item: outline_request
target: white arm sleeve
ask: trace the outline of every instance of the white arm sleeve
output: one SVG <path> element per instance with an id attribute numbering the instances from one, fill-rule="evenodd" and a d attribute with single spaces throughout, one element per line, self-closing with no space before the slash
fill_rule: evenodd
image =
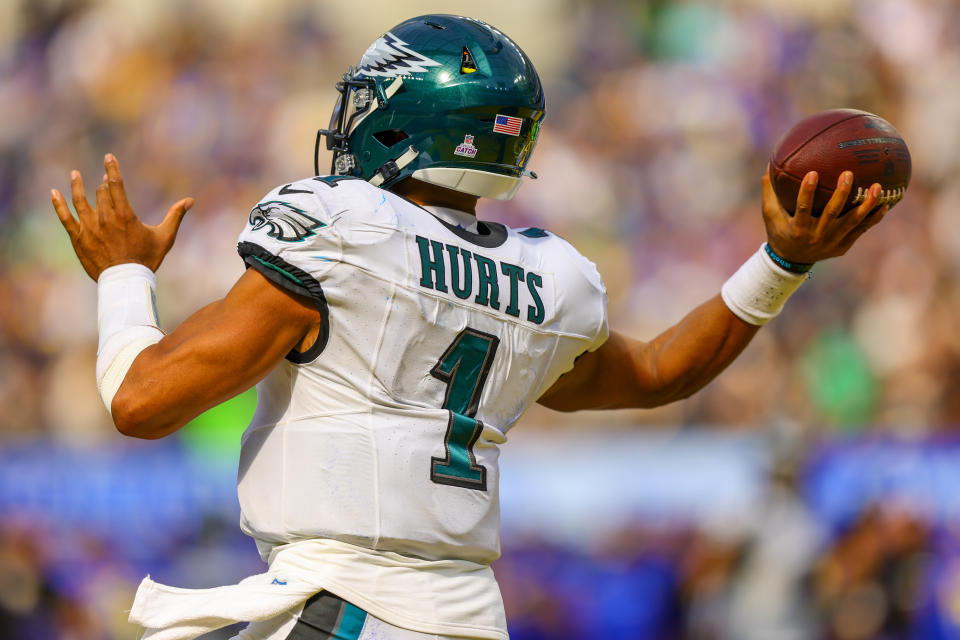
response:
<path id="1" fill-rule="evenodd" d="M 776 265 L 761 246 L 725 283 L 721 289 L 721 297 L 731 312 L 749 324 L 760 326 L 764 325 L 780 313 L 786 301 L 809 277 L 808 273 L 792 273 Z"/>
<path id="2" fill-rule="evenodd" d="M 155 274 L 142 264 L 128 263 L 113 266 L 103 271 L 98 280 L 98 324 L 99 338 L 96 374 L 98 390 L 107 409 L 112 414 L 111 407 L 113 398 L 138 354 L 147 347 L 160 341 L 164 335 L 158 325 L 155 292 Z"/>

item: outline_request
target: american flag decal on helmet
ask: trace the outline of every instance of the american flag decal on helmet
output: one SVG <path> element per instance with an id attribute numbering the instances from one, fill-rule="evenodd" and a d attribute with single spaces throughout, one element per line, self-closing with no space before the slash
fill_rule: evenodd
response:
<path id="1" fill-rule="evenodd" d="M 520 118 L 497 114 L 495 120 L 493 130 L 495 132 L 502 133 L 514 136 L 519 136 L 523 120 L 524 119 Z"/>

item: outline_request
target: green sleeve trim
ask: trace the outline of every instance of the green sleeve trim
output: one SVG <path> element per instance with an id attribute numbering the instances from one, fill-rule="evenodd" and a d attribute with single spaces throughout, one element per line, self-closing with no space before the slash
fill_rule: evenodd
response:
<path id="1" fill-rule="evenodd" d="M 291 351 L 286 358 L 296 364 L 306 364 L 315 360 L 323 351 L 329 338 L 329 309 L 321 284 L 311 274 L 289 263 L 258 245 L 250 242 L 240 242 L 237 250 L 248 267 L 255 269 L 275 285 L 292 293 L 312 298 L 323 319 L 320 335 L 312 347 L 304 352 Z"/>
<path id="2" fill-rule="evenodd" d="M 299 279 L 290 273 L 278 266 L 264 260 L 254 255 L 248 256 L 265 267 L 273 270 L 300 286 L 306 288 L 306 285 Z"/>

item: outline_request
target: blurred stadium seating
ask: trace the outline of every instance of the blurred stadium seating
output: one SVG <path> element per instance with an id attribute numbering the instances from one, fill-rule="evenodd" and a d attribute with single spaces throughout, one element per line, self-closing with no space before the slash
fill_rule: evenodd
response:
<path id="1" fill-rule="evenodd" d="M 905 200 L 846 257 L 816 266 L 814 277 L 733 366 L 708 388 L 686 402 L 654 411 L 563 415 L 534 409 L 504 450 L 504 556 L 497 564 L 514 640 L 578 638 L 719 640 L 960 638 L 960 280 L 960 6 L 952 0 L 665 1 L 645 2 L 546 0 L 476 4 L 371 1 L 359 20 L 350 2 L 7 0 L 0 4 L 0 528 L 0 638 L 133 638 L 124 613 L 143 574 L 184 586 L 221 585 L 261 568 L 252 543 L 239 533 L 233 482 L 238 439 L 255 398 L 250 392 L 202 417 L 169 442 L 129 442 L 114 432 L 94 390 L 95 288 L 77 264 L 46 196 L 76 167 L 93 184 L 104 152 L 117 153 L 138 212 L 154 222 L 172 200 L 189 194 L 198 200 L 158 277 L 162 319 L 168 328 L 225 291 L 243 270 L 233 246 L 249 208 L 268 188 L 312 172 L 313 135 L 328 120 L 335 80 L 384 29 L 413 13 L 458 10 L 487 19 L 519 41 L 541 71 L 547 90 L 547 120 L 531 166 L 540 176 L 508 203 L 486 202 L 480 217 L 550 229 L 570 240 L 597 263 L 610 291 L 612 325 L 637 337 L 652 337 L 710 295 L 762 240 L 758 180 L 777 136 L 804 114 L 840 106 L 876 111 L 900 129 L 913 151 L 914 177 Z M 559 470 L 542 462 L 547 453 L 570 461 Z"/>

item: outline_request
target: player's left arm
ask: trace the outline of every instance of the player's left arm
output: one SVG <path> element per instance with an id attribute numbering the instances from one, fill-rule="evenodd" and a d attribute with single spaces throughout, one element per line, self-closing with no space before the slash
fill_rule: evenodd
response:
<path id="1" fill-rule="evenodd" d="M 141 351 L 131 365 L 111 402 L 111 415 L 118 430 L 125 435 L 148 439 L 160 438 L 174 432 L 201 413 L 250 388 L 262 379 L 292 350 L 304 341 L 311 343 L 319 335 L 320 314 L 310 299 L 287 292 L 271 282 L 255 269 L 247 269 L 224 298 L 197 311 L 157 343 Z"/>
<path id="2" fill-rule="evenodd" d="M 761 327 L 740 318 L 718 294 L 694 309 L 678 323 L 649 342 L 634 339 L 616 332 L 600 347 L 579 357 L 572 370 L 563 375 L 539 400 L 540 404 L 561 411 L 588 409 L 655 407 L 688 397 L 706 385 L 735 360 Z M 763 215 L 770 247 L 788 262 L 809 264 L 828 258 L 843 255 L 863 233 L 882 219 L 889 207 L 878 207 L 881 185 L 872 186 L 865 201 L 855 210 L 841 215 L 852 185 L 852 174 L 844 172 L 830 201 L 818 219 L 811 214 L 818 178 L 814 171 L 805 177 L 798 196 L 796 213 L 792 216 L 781 206 L 765 173 L 763 179 Z"/>
<path id="3" fill-rule="evenodd" d="M 573 369 L 565 374 L 538 400 L 540 404 L 559 411 L 573 411 L 587 409 L 646 408 L 659 406 L 688 397 L 711 381 L 738 356 L 760 328 L 747 323 L 732 314 L 718 295 L 697 307 L 678 323 L 649 342 L 638 340 L 612 330 L 607 341 L 594 351 L 585 353 L 578 358 Z"/>
<path id="4" fill-rule="evenodd" d="M 80 173 L 71 173 L 72 200 L 78 216 L 74 218 L 62 193 L 51 190 L 53 205 L 86 272 L 98 282 L 101 342 L 98 358 L 98 385 L 118 429 L 126 435 L 153 439 L 173 432 L 203 411 L 243 391 L 261 379 L 297 345 L 316 339 L 323 319 L 311 299 L 284 291 L 252 268 L 242 276 L 224 298 L 196 312 L 168 336 L 157 329 L 146 286 L 172 245 L 183 216 L 193 199 L 182 199 L 172 206 L 160 226 L 143 225 L 128 202 L 116 158 L 109 154 L 105 159 L 106 175 L 96 191 L 96 207 L 87 202 Z M 112 279 L 114 275 L 129 269 L 133 276 L 116 278 L 122 295 L 105 301 L 104 283 Z"/>

